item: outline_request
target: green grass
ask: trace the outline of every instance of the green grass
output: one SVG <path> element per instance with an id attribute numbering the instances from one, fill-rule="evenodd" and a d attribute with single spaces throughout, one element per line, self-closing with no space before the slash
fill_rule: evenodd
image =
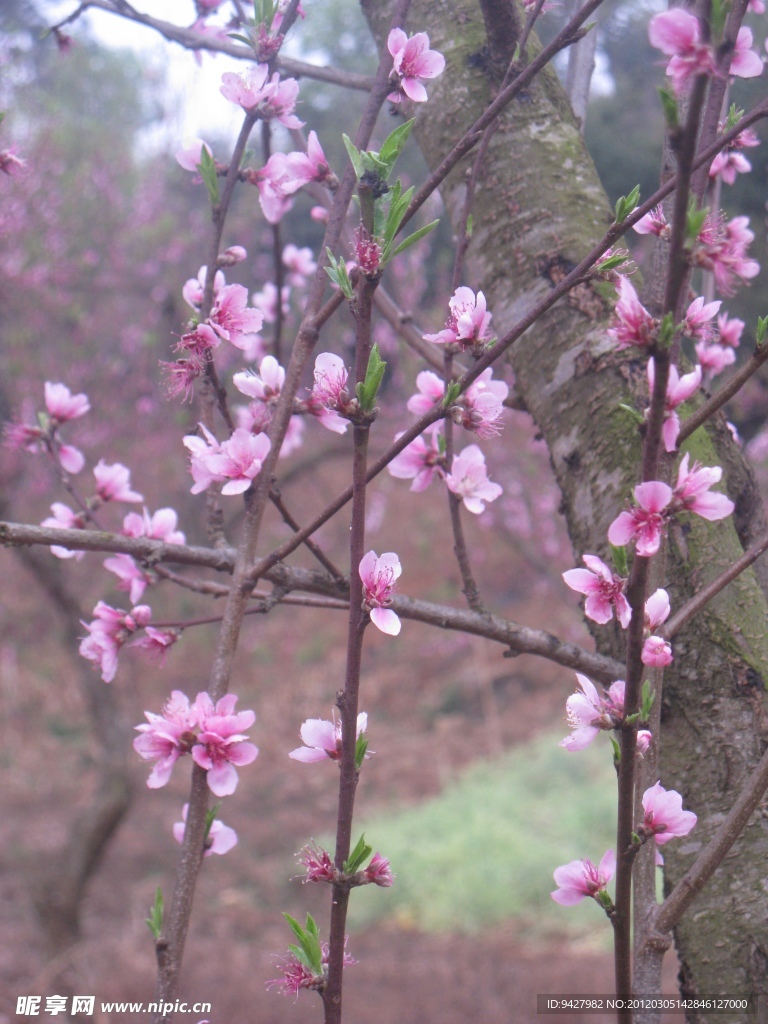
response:
<path id="1" fill-rule="evenodd" d="M 588 750 L 570 754 L 558 746 L 559 733 L 517 748 L 502 758 L 473 765 L 438 797 L 407 809 L 395 809 L 368 820 L 361 816 L 353 838 L 363 830 L 374 849 L 389 857 L 398 878 L 390 891 L 370 885 L 353 893 L 350 924 L 354 929 L 384 918 L 427 931 L 473 932 L 514 917 L 540 935 L 611 932 L 598 907 L 591 899 L 573 908 L 562 908 L 550 899 L 554 868 L 576 858 L 589 857 L 595 864 L 615 841 L 615 777 L 609 746 L 602 736 Z"/>

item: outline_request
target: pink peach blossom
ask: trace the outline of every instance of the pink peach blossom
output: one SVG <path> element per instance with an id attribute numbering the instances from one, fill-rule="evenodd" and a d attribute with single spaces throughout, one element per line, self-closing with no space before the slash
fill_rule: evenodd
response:
<path id="1" fill-rule="evenodd" d="M 571 733 L 558 744 L 569 751 L 580 751 L 592 743 L 600 731 L 611 730 L 618 727 L 624 719 L 624 699 L 625 683 L 621 679 L 612 683 L 605 695 L 601 697 L 595 686 L 587 676 L 577 673 L 577 677 L 579 690 L 566 700 L 566 717 Z"/>
<path id="2" fill-rule="evenodd" d="M 576 860 L 557 868 L 554 873 L 554 880 L 558 886 L 557 890 L 551 893 L 552 898 L 561 905 L 568 906 L 581 902 L 585 897 L 595 898 L 599 892 L 604 892 L 615 873 L 616 861 L 613 850 L 608 850 L 603 856 L 597 868 L 589 859 Z"/>
<path id="3" fill-rule="evenodd" d="M 641 654 L 641 660 L 644 665 L 651 667 L 665 667 L 672 663 L 673 659 L 671 644 L 664 638 L 652 635 L 645 639 Z"/>
<path id="4" fill-rule="evenodd" d="M 697 297 L 688 307 L 683 323 L 684 333 L 692 339 L 709 341 L 712 337 L 714 328 L 711 321 L 718 312 L 722 304 L 719 300 L 705 304 L 704 297 Z"/>
<path id="5" fill-rule="evenodd" d="M 65 471 L 70 474 L 75 475 L 83 469 L 85 464 L 85 458 L 81 451 L 72 445 L 66 444 L 59 444 L 56 450 L 57 457 L 60 464 Z M 137 498 L 123 498 L 119 500 L 142 500 L 140 496 Z"/>
<path id="6" fill-rule="evenodd" d="M 652 45 L 671 58 L 668 64 L 666 73 L 671 78 L 674 91 L 679 95 L 683 92 L 690 78 L 700 74 L 712 75 L 715 69 L 711 47 L 701 42 L 699 21 L 696 17 L 684 10 L 675 9 L 655 16 L 651 21 L 649 27 L 649 38 Z"/>
<path id="7" fill-rule="evenodd" d="M 739 30 L 729 69 L 731 75 L 742 78 L 750 78 L 760 76 L 763 70 L 763 63 L 758 54 L 752 51 L 753 37 L 752 31 L 749 27 L 743 26 Z"/>
<path id="8" fill-rule="evenodd" d="M 436 473 L 440 475 L 443 458 L 438 442 L 439 424 L 417 438 L 389 463 L 387 468 L 390 475 L 398 479 L 412 479 L 411 491 L 419 493 L 428 487 Z M 403 431 L 395 435 L 395 442 L 401 437 Z"/>
<path id="9" fill-rule="evenodd" d="M 202 163 L 202 153 L 204 149 L 212 158 L 212 149 L 204 140 L 197 138 L 185 141 L 182 149 L 176 152 L 175 157 L 178 164 L 185 170 L 196 174 L 198 165 Z"/>
<path id="10" fill-rule="evenodd" d="M 49 415 L 58 423 L 63 423 L 73 419 L 81 417 L 87 413 L 91 407 L 87 396 L 83 393 L 72 395 L 69 389 L 64 384 L 58 383 L 45 382 L 45 402 Z"/>
<path id="11" fill-rule="evenodd" d="M 727 314 L 722 314 L 718 316 L 719 344 L 736 348 L 739 346 L 745 322 L 737 317 L 729 318 Z"/>
<path id="12" fill-rule="evenodd" d="M 665 416 L 662 433 L 666 451 L 670 452 L 675 451 L 680 428 L 680 422 L 676 411 L 677 407 L 686 401 L 696 393 L 701 385 L 702 369 L 698 364 L 691 373 L 680 376 L 676 366 L 672 365 L 669 368 L 665 407 Z M 650 393 L 653 393 L 655 378 L 655 363 L 653 357 L 648 360 L 647 373 Z"/>
<path id="13" fill-rule="evenodd" d="M 300 735 L 304 745 L 290 752 L 288 756 L 304 763 L 314 763 L 329 759 L 337 761 L 341 759 L 342 726 L 341 721 L 334 716 L 334 721 L 315 719 L 306 720 L 301 726 Z M 357 739 L 367 731 L 368 717 L 364 711 L 357 715 L 356 730 Z"/>
<path id="14" fill-rule="evenodd" d="M 144 760 L 156 762 L 147 781 L 148 788 L 160 788 L 168 782 L 174 765 L 179 758 L 191 751 L 196 741 L 195 730 L 198 724 L 196 710 L 182 691 L 174 690 L 159 715 L 146 710 L 147 722 L 134 727 L 140 734 L 133 742 L 134 749 Z"/>
<path id="15" fill-rule="evenodd" d="M 633 494 L 639 507 L 622 512 L 612 523 L 608 532 L 608 541 L 615 546 L 623 546 L 635 540 L 637 554 L 646 557 L 653 556 L 658 551 L 665 522 L 665 515 L 672 498 L 672 489 L 663 482 L 649 481 L 635 487 Z"/>
<path id="16" fill-rule="evenodd" d="M 433 334 L 424 335 L 425 340 L 441 344 L 458 344 L 462 349 L 480 347 L 491 339 L 490 328 L 491 314 L 487 312 L 486 301 L 483 292 L 474 293 L 469 287 L 460 286 L 449 301 L 450 314 L 443 331 Z"/>
<path id="17" fill-rule="evenodd" d="M 247 348 L 253 335 L 257 335 L 264 322 L 264 315 L 260 310 L 247 307 L 248 293 L 244 285 L 234 284 L 222 288 L 218 294 L 208 322 L 219 337 L 242 349 Z"/>
<path id="18" fill-rule="evenodd" d="M 42 521 L 41 526 L 48 528 L 85 529 L 85 517 L 80 513 L 76 513 L 65 504 L 56 502 L 51 505 L 52 516 Z M 84 557 L 85 551 L 75 551 L 53 544 L 50 549 L 55 556 L 61 559 L 67 559 L 74 558 L 79 561 Z"/>
<path id="19" fill-rule="evenodd" d="M 389 860 L 376 851 L 368 865 L 364 870 L 363 874 L 368 881 L 381 887 L 392 887 L 395 876 L 391 869 Z"/>
<path id="20" fill-rule="evenodd" d="M 146 571 L 139 567 L 132 557 L 124 553 L 119 553 L 104 560 L 103 565 L 109 571 L 114 573 L 119 579 L 117 586 L 119 590 L 128 591 L 131 603 L 135 605 L 142 598 L 147 585 L 154 580 Z"/>
<path id="21" fill-rule="evenodd" d="M 614 338 L 619 349 L 631 346 L 645 347 L 655 338 L 657 322 L 640 302 L 634 287 L 628 277 L 620 276 L 618 284 L 619 298 L 614 307 L 614 314 L 617 321 L 616 325 L 607 331 L 608 335 Z"/>
<path id="22" fill-rule="evenodd" d="M 637 221 L 634 225 L 635 232 L 642 235 L 649 234 L 653 234 L 664 239 L 668 238 L 671 232 L 671 228 L 667 220 L 662 205 L 659 204 Z"/>
<path id="23" fill-rule="evenodd" d="M 148 625 L 151 618 L 151 609 L 145 605 L 137 605 L 129 613 L 122 609 L 116 609 L 99 600 L 93 611 L 95 618 L 91 623 L 81 623 L 88 631 L 89 635 L 81 640 L 78 653 L 101 669 L 103 681 L 108 683 L 112 681 L 116 672 L 118 652 L 129 637 L 139 629 Z"/>
<path id="24" fill-rule="evenodd" d="M 702 369 L 708 376 L 709 380 L 737 361 L 733 348 L 717 344 L 709 344 L 705 342 L 699 342 L 695 347 L 697 358 Z"/>
<path id="25" fill-rule="evenodd" d="M 131 512 L 126 515 L 123 522 L 123 533 L 128 536 L 137 538 L 142 537 L 164 541 L 169 544 L 186 544 L 185 534 L 177 529 L 178 516 L 175 510 L 171 508 L 161 508 L 151 516 L 145 507 L 142 514 Z"/>
<path id="26" fill-rule="evenodd" d="M 201 266 L 197 278 L 188 279 L 182 289 L 183 298 L 194 310 L 199 311 L 203 300 L 207 276 L 207 266 Z M 217 270 L 214 277 L 214 301 L 227 282 L 221 270 Z"/>
<path id="27" fill-rule="evenodd" d="M 332 883 L 337 879 L 337 874 L 330 856 L 327 851 L 320 847 L 314 841 L 302 848 L 296 856 L 306 870 L 306 877 L 303 882 L 327 882 Z"/>
<path id="28" fill-rule="evenodd" d="M 450 491 L 462 500 L 467 510 L 478 515 L 485 510 L 485 503 L 496 500 L 502 493 L 502 487 L 488 479 L 484 455 L 477 445 L 470 445 L 453 458 L 450 474 L 446 475 L 446 483 Z"/>
<path id="29" fill-rule="evenodd" d="M 429 98 L 421 80 L 434 78 L 441 74 L 445 66 L 445 60 L 441 52 L 429 50 L 429 38 L 426 33 L 420 32 L 408 38 L 402 29 L 396 28 L 389 33 L 387 44 L 389 52 L 394 57 L 394 72 L 399 79 L 400 86 L 407 97 L 415 102 L 425 102 Z M 398 91 L 389 95 L 388 99 L 393 102 L 399 102 L 401 97 Z"/>
<path id="30" fill-rule="evenodd" d="M 590 554 L 584 554 L 583 560 L 588 569 L 577 568 L 564 572 L 562 576 L 567 586 L 579 593 L 586 595 L 585 612 L 587 617 L 600 624 L 604 624 L 612 620 L 615 609 L 617 619 L 625 630 L 628 626 L 631 618 L 631 609 L 624 595 L 625 580 L 612 572 L 610 568 L 597 557 Z"/>
<path id="31" fill-rule="evenodd" d="M 721 520 L 731 514 L 735 508 L 734 504 L 725 494 L 709 493 L 711 487 L 722 479 L 722 467 L 702 467 L 697 461 L 689 471 L 689 456 L 687 452 L 681 461 L 674 498 L 685 509 L 711 521 Z"/>
<path id="32" fill-rule="evenodd" d="M 235 713 L 234 708 L 238 698 L 232 694 L 225 695 L 214 705 L 207 692 L 199 693 L 192 709 L 200 730 L 191 752 L 194 761 L 208 772 L 207 777 L 208 786 L 215 795 L 221 797 L 231 795 L 237 787 L 238 779 L 236 768 L 252 763 L 258 755 L 258 748 L 249 741 L 243 731 L 255 723 L 256 715 L 252 710 Z"/>
<path id="33" fill-rule="evenodd" d="M 246 111 L 257 114 L 265 120 L 275 119 L 290 129 L 299 129 L 304 125 L 293 112 L 298 98 L 299 83 L 294 79 L 281 80 L 279 73 L 275 72 L 270 78 L 268 64 L 258 64 L 241 73 L 228 72 L 222 75 L 221 93 L 229 100 L 239 105 Z"/>
<path id="34" fill-rule="evenodd" d="M 143 502 L 143 496 L 131 489 L 130 470 L 120 463 L 108 465 L 102 458 L 93 470 L 96 481 L 96 491 L 101 501 Z"/>
<path id="35" fill-rule="evenodd" d="M 206 840 L 204 857 L 208 857 L 214 854 L 219 855 L 224 855 L 236 845 L 238 841 L 237 832 L 215 817 L 210 826 Z M 189 804 L 185 803 L 182 810 L 182 821 L 173 824 L 173 835 L 177 842 L 183 843 L 186 826 Z"/>
<path id="36" fill-rule="evenodd" d="M 362 559 L 359 566 L 359 576 L 363 583 L 363 608 L 370 612 L 370 620 L 380 631 L 394 636 L 398 635 L 401 629 L 400 619 L 389 606 L 395 589 L 395 583 L 402 571 L 398 556 L 393 552 L 387 552 L 378 557 L 372 549 Z"/>
<path id="37" fill-rule="evenodd" d="M 152 661 L 159 665 L 163 665 L 170 647 L 178 641 L 180 633 L 179 629 L 157 629 L 150 626 L 145 626 L 143 635 L 129 643 L 130 647 L 139 649 Z"/>
<path id="38" fill-rule="evenodd" d="M 682 796 L 675 791 L 668 791 L 659 782 L 643 793 L 642 804 L 645 813 L 642 827 L 653 834 L 656 844 L 662 845 L 674 838 L 687 835 L 697 823 L 696 813 L 682 810 Z"/>

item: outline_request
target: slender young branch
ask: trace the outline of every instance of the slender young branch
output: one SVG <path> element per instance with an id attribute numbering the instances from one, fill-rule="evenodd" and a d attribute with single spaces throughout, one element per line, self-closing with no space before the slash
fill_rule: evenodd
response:
<path id="1" fill-rule="evenodd" d="M 359 569 L 365 552 L 366 470 L 370 423 L 356 423 L 353 432 L 353 492 L 350 537 L 349 614 L 346 670 L 344 689 L 337 697 L 342 729 L 342 739 L 336 836 L 335 866 L 341 872 L 350 854 L 354 804 L 359 772 L 356 760 L 357 719 L 364 633 L 369 617 L 363 608 L 364 591 Z M 341 1024 L 343 968 L 347 913 L 350 891 L 348 886 L 334 884 L 330 919 L 328 973 L 323 995 L 326 1024 Z M 371 331 L 373 296 L 377 283 L 362 277 L 358 286 L 354 310 L 357 322 L 355 378 L 357 384 L 362 384 L 365 379 L 372 346 Z"/>
<path id="2" fill-rule="evenodd" d="M 254 51 L 249 47 L 230 40 L 216 38 L 133 10 L 120 9 L 110 0 L 86 0 L 76 13 L 80 14 L 89 8 L 99 9 L 114 15 L 143 24 L 169 40 L 194 51 L 221 52 L 242 60 L 254 61 Z M 373 77 L 330 67 L 316 66 L 290 57 L 277 57 L 276 67 L 282 72 L 296 78 L 303 77 L 369 93 L 375 81 Z"/>
<path id="3" fill-rule="evenodd" d="M 744 385 L 768 359 L 768 344 L 763 343 L 739 369 L 728 382 L 713 395 L 695 412 L 682 423 L 677 441 L 678 447 L 732 398 L 739 392 Z"/>
<path id="4" fill-rule="evenodd" d="M 673 615 L 663 628 L 662 635 L 669 638 L 673 637 L 719 593 L 768 550 L 768 533 L 765 533 L 739 558 L 725 571 L 691 598 L 677 613 Z"/>

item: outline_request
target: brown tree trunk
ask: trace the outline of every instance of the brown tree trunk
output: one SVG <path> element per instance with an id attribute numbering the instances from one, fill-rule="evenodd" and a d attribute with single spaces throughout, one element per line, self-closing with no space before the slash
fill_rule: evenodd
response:
<path id="1" fill-rule="evenodd" d="M 464 283 L 484 291 L 501 336 L 583 257 L 611 223 L 612 214 L 560 84 L 552 72 L 545 72 L 511 104 L 492 140 L 474 206 L 474 229 Z M 617 350 L 605 333 L 614 298 L 613 286 L 587 284 L 577 287 L 510 350 L 519 393 L 548 444 L 575 553 L 607 554 L 607 528 L 629 497 L 638 476 L 641 436 L 619 402 L 644 406 L 645 359 Z M 676 638 L 674 670 L 668 672 L 663 704 L 662 783 L 683 793 L 684 805 L 700 816 L 691 836 L 665 845 L 665 885 L 674 885 L 713 833 L 767 743 L 764 682 L 768 675 L 767 605 L 755 575 L 749 571 Z M 765 869 L 768 840 L 766 817 L 756 817 L 676 933 L 684 993 L 704 995 L 763 993 L 768 989 L 768 924 Z M 505 68 L 499 49 L 512 56 L 510 39 L 487 41 L 485 23 L 509 36 L 510 4 L 499 3 L 506 16 L 496 19 L 489 3 L 485 20 L 475 0 L 415 0 L 409 17 L 408 32 L 425 31 L 447 60 L 445 74 L 428 85 L 430 99 L 417 110 L 416 138 L 433 169 L 489 102 Z M 713 525 L 691 515 L 670 536 L 667 579 L 673 610 L 742 552 L 734 523 L 747 530 L 760 511 L 751 473 L 724 429 L 696 432 L 685 448 L 704 465 L 724 464 L 739 515 Z M 472 153 L 452 172 L 441 193 L 452 221 L 458 225 Z M 387 7 L 377 0 L 361 0 L 380 48 L 386 43 Z M 599 648 L 615 655 L 610 628 L 595 628 Z M 740 1013 L 711 1018 L 722 1023 L 747 1019 Z M 564 676 L 564 694 L 573 682 Z"/>

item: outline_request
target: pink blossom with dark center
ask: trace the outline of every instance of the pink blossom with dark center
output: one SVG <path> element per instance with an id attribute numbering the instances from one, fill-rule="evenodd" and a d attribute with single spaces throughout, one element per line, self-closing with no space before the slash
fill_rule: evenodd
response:
<path id="1" fill-rule="evenodd" d="M 682 326 L 685 334 L 695 340 L 702 340 L 709 341 L 713 337 L 714 326 L 711 322 L 723 303 L 719 300 L 705 304 L 704 297 L 697 297 L 688 307 Z"/>
<path id="2" fill-rule="evenodd" d="M 687 452 L 683 457 L 679 470 L 677 483 L 674 493 L 675 500 L 687 511 L 693 512 L 710 521 L 715 521 L 726 517 L 733 512 L 735 505 L 725 494 L 710 493 L 709 489 L 722 478 L 722 467 L 702 467 L 697 461 L 689 471 L 689 456 Z"/>
<path id="3" fill-rule="evenodd" d="M 650 481 L 638 485 L 633 492 L 639 507 L 624 511 L 614 520 L 609 528 L 608 541 L 615 546 L 623 546 L 635 540 L 637 554 L 646 557 L 653 556 L 658 551 L 670 503 L 672 499 L 672 489 L 661 481 Z"/>
<path id="4" fill-rule="evenodd" d="M 285 379 L 285 370 L 273 356 L 267 356 L 260 362 L 259 374 L 248 371 L 236 373 L 233 377 L 233 382 L 236 388 L 242 393 L 253 399 L 266 405 L 274 405 L 280 395 Z"/>
<path id="5" fill-rule="evenodd" d="M 347 389 L 348 373 L 343 361 L 339 356 L 331 353 L 321 353 L 316 358 L 313 376 L 315 382 L 312 391 L 312 397 L 327 408 L 338 411 L 346 409 L 350 401 L 350 395 Z"/>
<path id="6" fill-rule="evenodd" d="M 656 321 L 640 302 L 635 289 L 628 277 L 620 276 L 618 286 L 619 298 L 614 307 L 614 314 L 617 321 L 616 325 L 608 330 L 608 335 L 614 338 L 619 349 L 631 346 L 645 347 L 655 339 L 658 325 Z"/>
<path id="7" fill-rule="evenodd" d="M 337 875 L 331 858 L 327 851 L 320 847 L 314 842 L 303 847 L 296 856 L 306 870 L 305 882 L 324 882 L 333 883 L 336 879 Z"/>
<path id="8" fill-rule="evenodd" d="M 384 887 L 392 887 L 395 876 L 391 869 L 390 861 L 377 852 L 372 858 L 369 864 L 365 869 L 363 873 L 369 882 Z"/>
<path id="9" fill-rule="evenodd" d="M 613 573 L 609 567 L 596 556 L 589 554 L 584 554 L 583 559 L 587 569 L 577 568 L 564 572 L 562 576 L 567 586 L 579 593 L 586 595 L 585 613 L 588 618 L 600 624 L 605 624 L 612 620 L 614 612 L 622 627 L 626 630 L 631 619 L 631 609 L 624 595 L 626 580 Z"/>
<path id="10" fill-rule="evenodd" d="M 491 482 L 488 478 L 484 455 L 477 445 L 470 445 L 452 460 L 451 471 L 445 478 L 449 490 L 462 500 L 467 510 L 477 515 L 484 511 L 486 502 L 495 501 L 502 493 L 501 485 Z"/>
<path id="11" fill-rule="evenodd" d="M 208 323 L 196 324 L 193 329 L 182 335 L 174 347 L 174 351 L 187 353 L 189 358 L 195 358 L 204 370 L 205 361 L 210 350 L 218 347 L 221 343 L 221 337 Z"/>
<path id="12" fill-rule="evenodd" d="M 197 740 L 195 731 L 198 724 L 196 709 L 182 691 L 174 690 L 159 715 L 146 710 L 147 722 L 134 727 L 141 735 L 134 739 L 133 747 L 144 760 L 156 762 L 147 781 L 148 788 L 160 788 L 168 782 L 174 765 L 180 757 L 191 752 Z"/>
<path id="13" fill-rule="evenodd" d="M 557 868 L 554 873 L 554 879 L 559 888 L 550 894 L 554 900 L 564 906 L 576 905 L 586 897 L 596 898 L 598 893 L 603 892 L 615 874 L 616 862 L 614 851 L 609 849 L 603 856 L 597 868 L 589 859 L 576 860 Z"/>
<path id="14" fill-rule="evenodd" d="M 509 393 L 507 383 L 492 380 L 492 369 L 488 368 L 469 386 L 451 409 L 451 417 L 455 423 L 472 432 L 477 433 L 480 438 L 487 439 L 498 436 L 504 427 L 501 418 L 503 414 L 503 403 Z"/>
<path id="15" fill-rule="evenodd" d="M 391 29 L 387 43 L 388 49 L 394 60 L 394 72 L 405 95 L 414 102 L 425 102 L 429 97 L 421 81 L 436 77 L 441 74 L 445 66 L 445 60 L 441 52 L 429 50 L 429 37 L 425 32 L 417 33 L 409 38 L 401 28 Z M 400 102 L 401 97 L 398 91 L 387 96 L 391 102 Z"/>
<path id="16" fill-rule="evenodd" d="M 486 301 L 483 292 L 474 293 L 469 287 L 460 286 L 449 301 L 450 314 L 442 331 L 432 335 L 424 335 L 425 340 L 440 344 L 457 344 L 463 349 L 480 347 L 492 339 L 490 328 L 491 314 L 487 312 Z"/>
<path id="17" fill-rule="evenodd" d="M 87 413 L 91 407 L 87 396 L 83 393 L 72 395 L 69 389 L 64 384 L 58 383 L 45 382 L 44 386 L 46 407 L 49 414 L 57 423 L 63 423 L 73 419 L 81 417 Z"/>
<path id="18" fill-rule="evenodd" d="M 684 10 L 676 9 L 655 16 L 651 21 L 649 27 L 649 38 L 652 45 L 671 58 L 667 67 L 666 74 L 671 78 L 674 91 L 678 96 L 683 92 L 690 78 L 700 74 L 713 75 L 715 70 L 714 60 L 711 47 L 701 41 L 700 25 L 696 17 Z"/>
<path id="19" fill-rule="evenodd" d="M 680 426 L 680 422 L 676 409 L 695 394 L 701 385 L 702 375 L 702 368 L 698 364 L 693 372 L 680 376 L 676 366 L 670 364 L 667 387 L 663 428 L 662 433 L 666 451 L 671 452 L 676 449 Z M 655 363 L 653 357 L 648 360 L 647 372 L 650 392 L 653 393 L 655 378 Z"/>
<path id="20" fill-rule="evenodd" d="M 327 181 L 331 183 L 334 178 L 315 131 L 310 131 L 307 140 L 307 152 L 294 151 L 286 154 L 280 154 L 282 160 L 276 162 L 274 166 L 276 172 L 279 168 L 279 187 L 285 195 L 293 194 L 309 182 L 323 183 Z"/>
<path id="21" fill-rule="evenodd" d="M 754 277 L 759 273 L 760 265 L 747 257 L 747 250 L 754 238 L 754 234 L 748 227 L 749 221 L 748 217 L 737 217 L 725 222 L 723 217 L 709 215 L 706 220 L 697 240 L 693 254 L 694 264 L 713 272 L 718 290 L 726 296 L 734 295 L 738 281 L 746 281 Z"/>
<path id="22" fill-rule="evenodd" d="M 205 843 L 206 848 L 203 856 L 208 857 L 214 854 L 223 855 L 230 851 L 238 842 L 237 832 L 216 818 L 211 823 Z M 182 821 L 173 824 L 173 835 L 177 842 L 182 843 L 184 838 L 189 804 L 185 803 L 182 810 Z"/>
<path id="23" fill-rule="evenodd" d="M 395 584 L 402 571 L 398 556 L 393 552 L 387 552 L 378 557 L 372 549 L 364 555 L 359 566 L 359 575 L 363 585 L 363 608 L 370 613 L 371 622 L 382 632 L 395 636 L 399 634 L 401 627 L 400 619 L 390 607 L 395 588 Z"/>
<path id="24" fill-rule="evenodd" d="M 143 502 L 143 496 L 131 489 L 130 470 L 120 463 L 108 465 L 102 458 L 93 470 L 96 481 L 96 492 L 102 501 Z"/>
<path id="25" fill-rule="evenodd" d="M 643 793 L 642 804 L 645 813 L 642 827 L 653 836 L 657 845 L 662 845 L 674 838 L 685 836 L 693 829 L 697 822 L 696 813 L 682 810 L 682 796 L 675 791 L 668 791 L 658 783 Z"/>
<path id="26" fill-rule="evenodd" d="M 671 644 L 664 638 L 653 635 L 645 639 L 641 654 L 641 660 L 643 664 L 649 667 L 665 667 L 672 663 L 673 659 Z"/>
<path id="27" fill-rule="evenodd" d="M 625 683 L 622 679 L 613 682 L 604 696 L 600 696 L 595 686 L 587 676 L 577 673 L 577 677 L 579 690 L 566 700 L 566 720 L 572 732 L 558 744 L 568 751 L 579 751 L 589 746 L 601 731 L 611 730 L 620 726 L 625 717 L 624 706 Z"/>
<path id="28" fill-rule="evenodd" d="M 194 382 L 205 373 L 206 365 L 206 359 L 195 353 L 191 353 L 187 358 L 179 359 L 172 363 L 163 361 L 159 363 L 166 374 L 165 383 L 166 390 L 169 398 L 176 397 L 182 395 L 184 400 L 191 400 L 194 388 Z"/>
<path id="29" fill-rule="evenodd" d="M 668 238 L 671 232 L 671 227 L 668 222 L 664 213 L 663 206 L 659 204 L 637 221 L 634 226 L 634 230 L 640 235 L 652 234 L 664 239 Z"/>
<path id="30" fill-rule="evenodd" d="M 265 120 L 275 119 L 289 129 L 300 129 L 304 123 L 298 119 L 293 112 L 298 98 L 299 83 L 294 79 L 281 80 L 279 73 L 275 72 L 269 78 L 269 68 L 267 64 L 259 64 L 241 73 L 226 72 L 222 76 L 222 85 L 220 89 L 225 98 L 239 105 L 248 112 L 256 113 Z"/>
<path id="31" fill-rule="evenodd" d="M 443 457 L 440 451 L 438 436 L 440 428 L 439 423 L 419 436 L 388 464 L 388 473 L 398 479 L 412 479 L 411 491 L 418 493 L 426 489 L 435 475 L 442 472 Z M 396 441 L 402 436 L 402 432 L 394 436 Z"/>
<path id="32" fill-rule="evenodd" d="M 260 310 L 247 307 L 248 293 L 244 286 L 236 284 L 222 288 L 217 297 L 208 322 L 215 332 L 223 339 L 241 349 L 247 348 L 253 335 L 257 335 L 264 322 L 264 315 Z"/>
<path id="33" fill-rule="evenodd" d="M 191 453 L 190 468 L 194 482 L 191 493 L 199 493 L 207 489 L 211 483 L 226 481 L 221 493 L 225 495 L 240 494 L 247 490 L 261 470 L 263 462 L 271 448 L 271 442 L 265 434 L 254 435 L 242 428 L 237 428 L 228 440 L 220 444 L 204 426 L 199 424 L 205 438 L 189 435 L 183 437 L 183 443 Z"/>
<path id="34" fill-rule="evenodd" d="M 157 629 L 147 625 L 144 630 L 144 635 L 131 642 L 130 647 L 140 649 L 149 659 L 160 666 L 164 664 L 168 651 L 179 639 L 180 631 L 176 629 Z"/>
<path id="35" fill-rule="evenodd" d="M 234 709 L 238 698 L 232 694 L 227 694 L 214 705 L 208 694 L 204 692 L 198 695 L 193 708 L 200 729 L 196 743 L 191 752 L 196 763 L 208 772 L 207 778 L 208 786 L 215 795 L 221 797 L 231 795 L 236 789 L 238 782 L 236 767 L 246 766 L 254 761 L 258 755 L 258 749 L 242 732 L 255 723 L 256 715 L 252 710 L 235 713 Z"/>
<path id="36" fill-rule="evenodd" d="M 288 756 L 304 763 L 314 763 L 330 759 L 338 762 L 341 758 L 342 722 L 334 715 L 334 721 L 315 719 L 305 720 L 300 729 L 300 736 L 305 745 L 290 752 Z M 356 739 L 367 732 L 368 716 L 364 711 L 357 715 L 356 730 Z"/>
<path id="37" fill-rule="evenodd" d="M 108 683 L 113 680 L 117 667 L 117 656 L 120 649 L 131 635 L 148 624 L 151 618 L 151 609 L 145 605 L 137 605 L 129 613 L 122 609 L 116 609 L 99 600 L 93 611 L 95 618 L 91 623 L 81 623 L 88 631 L 89 635 L 82 640 L 79 647 L 79 654 L 101 669 L 103 681 Z"/>

